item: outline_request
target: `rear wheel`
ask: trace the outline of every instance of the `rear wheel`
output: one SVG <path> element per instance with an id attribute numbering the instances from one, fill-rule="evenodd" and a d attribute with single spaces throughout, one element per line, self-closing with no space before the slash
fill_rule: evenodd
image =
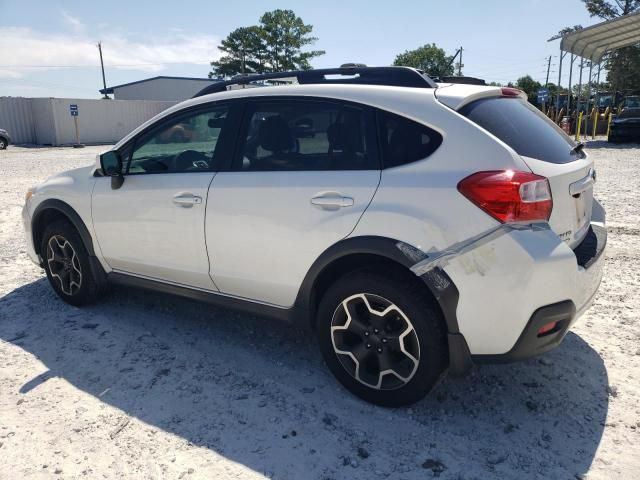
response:
<path id="1" fill-rule="evenodd" d="M 8 145 L 8 141 L 5 139 L 1 137 L 0 138 L 0 150 L 6 149 Z"/>
<path id="2" fill-rule="evenodd" d="M 44 232 L 40 251 L 43 259 L 45 272 L 50 283 L 55 292 L 67 303 L 78 306 L 93 303 L 98 295 L 98 285 L 93 276 L 89 261 L 89 255 L 80 236 L 74 227 L 68 221 L 56 221 L 46 227 Z"/>
<path id="3" fill-rule="evenodd" d="M 438 306 L 428 292 L 413 280 L 402 275 L 383 275 L 375 271 L 362 270 L 348 274 L 337 281 L 324 295 L 318 313 L 317 335 L 324 358 L 333 374 L 352 393 L 369 402 L 385 406 L 395 407 L 414 403 L 426 395 L 436 384 L 447 367 L 447 348 L 443 317 Z"/>

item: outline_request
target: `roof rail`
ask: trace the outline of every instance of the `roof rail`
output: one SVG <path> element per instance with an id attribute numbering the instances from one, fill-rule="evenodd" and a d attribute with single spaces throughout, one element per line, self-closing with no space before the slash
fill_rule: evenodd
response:
<path id="1" fill-rule="evenodd" d="M 295 77 L 299 84 L 359 84 L 396 86 L 422 88 L 436 88 L 437 86 L 432 79 L 419 70 L 413 68 L 396 66 L 382 67 L 368 67 L 349 67 L 279 72 L 260 74 L 252 74 L 234 77 L 230 80 L 221 81 L 207 86 L 195 94 L 193 98 L 209 94 L 226 91 L 228 86 L 237 85 L 246 85 L 254 82 L 290 78 Z"/>

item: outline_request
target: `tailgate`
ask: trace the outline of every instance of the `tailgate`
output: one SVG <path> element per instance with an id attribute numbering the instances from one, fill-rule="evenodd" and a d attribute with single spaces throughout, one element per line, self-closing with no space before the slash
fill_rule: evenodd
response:
<path id="1" fill-rule="evenodd" d="M 583 239 L 587 232 L 591 218 L 593 203 L 593 186 L 595 179 L 595 175 L 592 161 L 587 158 L 581 159 L 565 164 L 555 164 L 527 157 L 522 157 L 533 173 L 547 177 L 552 191 L 553 207 L 549 223 L 556 234 L 572 248 L 578 245 Z"/>

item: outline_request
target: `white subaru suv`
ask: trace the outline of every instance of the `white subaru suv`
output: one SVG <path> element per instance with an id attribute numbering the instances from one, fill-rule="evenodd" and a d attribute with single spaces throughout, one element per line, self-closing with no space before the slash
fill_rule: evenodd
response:
<path id="1" fill-rule="evenodd" d="M 463 84 L 437 84 L 418 70 L 401 67 L 356 67 L 252 76 L 215 84 L 143 124 L 98 158 L 97 165 L 62 173 L 29 190 L 23 213 L 29 256 L 44 269 L 54 291 L 66 302 L 79 306 L 98 300 L 109 282 L 158 290 L 298 323 L 316 334 L 325 361 L 338 380 L 355 395 L 379 405 L 395 406 L 413 403 L 430 391 L 446 371 L 462 374 L 476 362 L 505 362 L 527 358 L 558 346 L 574 321 L 589 307 L 602 278 L 606 232 L 603 209 L 593 196 L 594 166 L 582 149 L 514 89 Z M 279 83 L 259 88 L 233 88 L 231 84 L 256 84 Z"/>

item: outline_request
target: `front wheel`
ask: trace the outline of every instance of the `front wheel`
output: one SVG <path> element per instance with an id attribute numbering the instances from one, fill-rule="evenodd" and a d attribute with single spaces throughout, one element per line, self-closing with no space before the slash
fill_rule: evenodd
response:
<path id="1" fill-rule="evenodd" d="M 88 253 L 80 236 L 74 227 L 68 221 L 56 221 L 46 227 L 42 238 L 41 253 L 47 277 L 53 289 L 65 302 L 77 306 L 93 303 L 98 298 L 98 285 L 94 277 L 90 266 Z"/>
<path id="2" fill-rule="evenodd" d="M 406 275 L 383 275 L 375 271 L 362 270 L 348 274 L 337 281 L 324 295 L 318 313 L 317 334 L 324 359 L 332 372 L 344 387 L 357 396 L 369 402 L 390 407 L 396 407 L 413 403 L 424 397 L 437 383 L 446 369 L 448 357 L 444 319 L 438 306 L 432 297 L 418 281 Z"/>
<path id="3" fill-rule="evenodd" d="M 8 141 L 5 139 L 0 137 L 0 150 L 3 150 L 7 148 L 8 146 Z"/>

